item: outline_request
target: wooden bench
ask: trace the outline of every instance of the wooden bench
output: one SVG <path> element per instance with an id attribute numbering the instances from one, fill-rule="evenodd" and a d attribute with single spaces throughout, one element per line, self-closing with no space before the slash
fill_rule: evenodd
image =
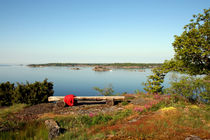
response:
<path id="1" fill-rule="evenodd" d="M 101 101 L 105 100 L 108 105 L 114 105 L 115 103 L 115 102 L 119 101 L 123 101 L 125 100 L 125 96 L 78 96 L 74 97 L 75 104 L 76 103 L 78 102 L 76 101 Z M 64 100 L 64 96 L 50 96 L 49 98 L 48 96 L 48 100 L 49 102 L 56 101 L 62 101 Z"/>

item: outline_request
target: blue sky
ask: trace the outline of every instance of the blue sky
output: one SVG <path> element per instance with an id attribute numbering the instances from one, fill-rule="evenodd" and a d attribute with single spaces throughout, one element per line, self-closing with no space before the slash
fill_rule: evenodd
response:
<path id="1" fill-rule="evenodd" d="M 210 4 L 210 0 L 0 0 L 0 64 L 24 64 L 37 63 L 60 62 L 110 63 L 115 62 L 156 63 L 164 62 L 164 60 L 172 58 L 174 54 L 172 44 L 175 35 L 181 35 L 184 25 L 188 24 L 193 14 L 202 13 L 204 8 L 209 8 Z"/>

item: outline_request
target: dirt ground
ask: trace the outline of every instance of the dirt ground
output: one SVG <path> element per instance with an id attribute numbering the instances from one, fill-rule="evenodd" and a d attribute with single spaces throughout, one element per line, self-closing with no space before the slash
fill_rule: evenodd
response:
<path id="1" fill-rule="evenodd" d="M 14 119 L 18 121 L 26 121 L 35 120 L 39 118 L 43 115 L 49 113 L 56 115 L 87 115 L 91 113 L 92 114 L 107 113 L 111 113 L 125 109 L 123 108 L 125 107 L 120 104 L 113 106 L 106 105 L 105 102 L 89 102 L 85 101 L 87 102 L 81 102 L 76 105 L 77 106 L 71 106 L 59 107 L 55 104 L 57 103 L 44 103 L 26 107 L 22 110 L 21 111 L 14 114 L 7 119 Z"/>
<path id="2" fill-rule="evenodd" d="M 35 120 L 39 118 L 45 114 L 63 115 L 87 115 L 91 113 L 91 114 L 108 113 L 112 113 L 125 109 L 125 105 L 124 107 L 121 103 L 116 104 L 118 105 L 111 106 L 107 105 L 105 101 L 80 101 L 74 106 L 66 106 L 64 107 L 59 105 L 55 103 L 44 103 L 26 107 L 21 111 L 14 114 L 7 119 L 14 119 L 18 121 L 26 121 Z M 149 100 L 141 98 L 135 98 L 130 99 L 129 102 L 134 105 L 143 105 L 147 102 L 149 101 Z M 129 95 L 129 94 L 125 96 L 128 96 L 130 97 L 134 95 Z"/>

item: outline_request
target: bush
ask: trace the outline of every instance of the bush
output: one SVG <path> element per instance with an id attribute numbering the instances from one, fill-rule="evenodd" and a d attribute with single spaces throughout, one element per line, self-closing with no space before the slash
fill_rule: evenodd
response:
<path id="1" fill-rule="evenodd" d="M 112 96 L 114 92 L 112 85 L 110 84 L 109 86 L 103 89 L 97 88 L 99 87 L 95 87 L 92 89 L 94 89 L 100 93 L 101 95 L 106 96 Z"/>
<path id="2" fill-rule="evenodd" d="M 201 78 L 191 77 L 182 76 L 182 77 L 178 79 L 176 77 L 175 81 L 173 81 L 169 84 L 171 84 L 171 87 L 166 89 L 166 93 L 173 94 L 178 94 L 185 97 L 191 102 L 202 102 L 209 103 L 210 97 L 210 83 L 205 78 Z"/>
<path id="3" fill-rule="evenodd" d="M 124 101 L 121 103 L 123 106 L 128 105 L 128 101 Z"/>
<path id="4" fill-rule="evenodd" d="M 9 83 L 11 82 L 7 82 L 5 83 L 1 83 L 0 86 L 0 106 L 7 106 L 12 105 L 12 96 L 14 92 L 14 84 Z"/>
<path id="5" fill-rule="evenodd" d="M 9 82 L 0 84 L 0 98 L 1 96 L 0 106 L 10 105 L 16 103 L 23 103 L 27 104 L 32 105 L 40 103 L 48 102 L 48 97 L 53 95 L 54 91 L 53 90 L 53 83 L 49 82 L 48 83 L 46 78 L 43 82 L 36 82 L 32 84 L 31 84 L 28 82 L 26 82 L 26 84 L 21 83 L 17 83 L 17 85 L 15 88 L 14 84 L 10 84 Z"/>

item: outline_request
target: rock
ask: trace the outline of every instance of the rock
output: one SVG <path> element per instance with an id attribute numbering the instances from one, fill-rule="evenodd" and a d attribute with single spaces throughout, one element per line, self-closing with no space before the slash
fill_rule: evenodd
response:
<path id="1" fill-rule="evenodd" d="M 66 103 L 64 101 L 60 100 L 61 101 L 57 101 L 55 105 L 56 107 L 61 108 L 65 107 L 66 105 Z"/>
<path id="2" fill-rule="evenodd" d="M 191 135 L 187 137 L 186 136 L 185 140 L 203 140 L 199 137 L 194 135 Z"/>
<path id="3" fill-rule="evenodd" d="M 139 120 L 137 119 L 133 119 L 127 122 L 131 123 L 136 122 Z"/>
<path id="4" fill-rule="evenodd" d="M 137 98 L 132 99 L 130 103 L 136 105 L 144 105 L 148 103 L 150 101 L 148 100 L 143 99 L 145 98 L 141 98 L 137 97 Z"/>
<path id="5" fill-rule="evenodd" d="M 80 70 L 80 68 L 70 68 L 73 70 Z"/>
<path id="6" fill-rule="evenodd" d="M 46 120 L 45 123 L 46 126 L 49 130 L 49 134 L 48 138 L 51 139 L 55 138 L 55 137 L 59 136 L 61 130 L 60 127 L 57 122 L 52 119 L 48 119 L 50 120 Z"/>
<path id="7" fill-rule="evenodd" d="M 50 139 L 54 139 L 55 137 L 59 136 L 60 132 L 60 129 L 56 128 L 51 128 L 53 129 L 50 129 L 48 138 Z"/>

